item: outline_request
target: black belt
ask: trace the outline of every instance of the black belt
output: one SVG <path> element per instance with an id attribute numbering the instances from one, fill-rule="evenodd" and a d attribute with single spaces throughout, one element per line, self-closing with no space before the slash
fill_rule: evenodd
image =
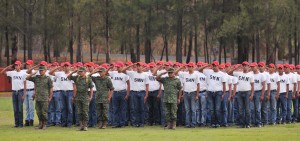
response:
<path id="1" fill-rule="evenodd" d="M 218 93 L 223 91 L 208 91 L 212 93 Z"/>
<path id="2" fill-rule="evenodd" d="M 22 91 L 23 93 L 24 89 L 19 89 L 21 90 L 12 90 L 12 92 L 21 92 Z"/>
<path id="3" fill-rule="evenodd" d="M 73 90 L 59 90 L 62 92 L 73 92 Z"/>
<path id="4" fill-rule="evenodd" d="M 256 92 L 261 92 L 263 90 L 255 90 L 257 91 L 253 91 Z"/>
<path id="5" fill-rule="evenodd" d="M 149 91 L 149 93 L 154 93 L 159 91 L 157 90 L 153 90 L 155 91 Z"/>
<path id="6" fill-rule="evenodd" d="M 203 93 L 207 91 L 205 90 L 201 91 L 198 93 Z"/>
<path id="7" fill-rule="evenodd" d="M 183 92 L 188 94 L 192 93 L 196 93 L 196 91 L 190 92 L 185 92 L 185 91 Z"/>
<path id="8" fill-rule="evenodd" d="M 146 92 L 143 90 L 141 91 L 131 91 L 134 92 Z"/>
<path id="9" fill-rule="evenodd" d="M 34 89 L 26 89 L 26 91 L 34 91 Z"/>
<path id="10" fill-rule="evenodd" d="M 278 90 L 271 90 L 269 91 L 274 92 L 275 91 L 276 92 Z"/>
<path id="11" fill-rule="evenodd" d="M 52 91 L 55 92 L 60 92 L 60 90 L 54 90 L 56 91 Z"/>
<path id="12" fill-rule="evenodd" d="M 121 90 L 117 91 L 112 91 L 115 93 L 122 93 L 127 91 L 125 90 Z"/>

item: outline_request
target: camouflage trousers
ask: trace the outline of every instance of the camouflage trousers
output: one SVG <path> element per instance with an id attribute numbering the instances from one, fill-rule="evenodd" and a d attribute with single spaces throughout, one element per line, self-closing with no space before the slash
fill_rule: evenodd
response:
<path id="1" fill-rule="evenodd" d="M 88 121 L 88 117 L 89 105 L 89 101 L 87 100 L 76 100 L 75 106 L 76 104 L 77 110 L 78 120 L 81 121 Z"/>
<path id="2" fill-rule="evenodd" d="M 166 119 L 167 122 L 176 121 L 177 117 L 177 103 L 164 103 L 164 107 L 165 111 Z"/>
<path id="3" fill-rule="evenodd" d="M 40 121 L 47 121 L 48 119 L 48 112 L 47 114 L 48 110 L 48 101 L 36 101 L 36 105 L 35 107 L 38 118 Z"/>
<path id="4" fill-rule="evenodd" d="M 108 121 L 108 112 L 109 104 L 107 103 L 96 103 L 97 115 L 97 122 L 99 123 L 101 121 Z"/>

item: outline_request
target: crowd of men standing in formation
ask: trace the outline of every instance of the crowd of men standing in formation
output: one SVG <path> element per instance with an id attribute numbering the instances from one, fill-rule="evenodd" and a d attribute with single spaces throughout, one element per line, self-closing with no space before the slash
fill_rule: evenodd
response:
<path id="1" fill-rule="evenodd" d="M 206 126 L 217 128 L 221 126 L 226 127 L 236 125 L 242 128 L 259 127 L 267 125 L 294 123 L 300 120 L 299 111 L 300 65 L 295 66 L 290 64 L 267 65 L 263 62 L 255 63 L 242 62 L 242 64 L 232 65 L 230 63 L 220 64 L 216 60 L 211 64 L 200 62 L 196 63 L 190 62 L 186 64 L 159 61 L 147 64 L 142 62 L 133 63 L 129 61 L 125 63 L 121 62 L 99 65 L 92 62 L 84 64 L 80 62 L 72 64 L 68 62 L 59 63 L 55 62 L 51 64 L 43 61 L 36 66 L 31 59 L 24 63 L 18 61 L 2 70 L 0 74 L 5 74 L 12 79 L 12 98 L 14 113 L 15 127 L 23 127 L 23 101 L 26 111 L 25 126 L 34 126 L 34 99 L 39 122 L 37 129 L 45 129 L 50 126 L 70 127 L 77 125 L 80 131 L 85 131 L 90 127 L 96 127 L 103 130 L 108 126 L 119 128 L 130 125 L 136 127 L 144 127 L 145 124 L 151 125 L 161 125 L 166 129 L 174 129 L 179 125 L 191 128 Z M 21 68 L 25 65 L 27 69 Z"/>

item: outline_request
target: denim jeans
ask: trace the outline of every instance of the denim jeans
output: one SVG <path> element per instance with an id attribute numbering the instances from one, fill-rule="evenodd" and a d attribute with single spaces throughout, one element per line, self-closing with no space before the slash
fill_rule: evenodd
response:
<path id="1" fill-rule="evenodd" d="M 55 123 L 53 124 L 60 125 L 61 123 L 61 116 L 62 114 L 61 109 L 62 111 L 61 104 L 61 92 L 59 91 L 55 91 L 54 90 L 53 95 L 51 102 L 49 103 L 48 110 L 48 124 Z"/>
<path id="2" fill-rule="evenodd" d="M 299 99 L 297 96 L 293 101 L 294 110 L 293 119 L 294 122 L 297 122 L 299 117 Z"/>
<path id="3" fill-rule="evenodd" d="M 132 126 L 133 125 L 134 125 L 136 121 L 134 114 L 134 109 L 135 109 L 134 105 L 135 107 L 134 102 L 134 92 L 132 91 L 130 91 L 129 102 L 129 118 Z"/>
<path id="4" fill-rule="evenodd" d="M 229 91 L 226 91 L 226 94 L 223 99 L 221 103 L 221 116 L 222 116 L 221 120 L 222 118 L 221 122 L 222 120 L 221 124 L 225 126 L 226 125 L 228 125 L 228 111 L 229 107 L 228 109 L 229 105 L 228 102 L 228 98 L 230 95 Z"/>
<path id="5" fill-rule="evenodd" d="M 13 106 L 14 114 L 15 126 L 21 126 L 22 128 L 23 124 L 23 106 L 22 97 L 24 93 L 23 90 L 20 90 L 16 92 L 12 92 L 12 98 Z"/>
<path id="6" fill-rule="evenodd" d="M 111 102 L 109 103 L 108 112 L 108 124 L 111 125 L 115 125 L 114 118 L 113 109 L 114 111 L 113 103 Z"/>
<path id="7" fill-rule="evenodd" d="M 133 103 L 134 107 L 133 112 L 133 116 L 135 120 L 134 123 L 136 125 L 144 125 L 145 111 L 144 112 L 145 102 L 144 104 L 145 91 L 135 92 L 134 90 L 132 93 L 133 99 Z"/>
<path id="8" fill-rule="evenodd" d="M 235 120 L 234 119 L 234 100 L 236 99 L 231 99 L 233 100 L 229 101 L 228 106 L 228 124 L 233 125 Z"/>
<path id="9" fill-rule="evenodd" d="M 159 115 L 159 102 L 158 104 L 159 100 L 157 98 L 158 93 L 158 89 L 157 91 L 153 91 L 149 92 L 148 99 L 147 101 L 149 106 L 149 115 L 148 122 L 151 124 L 158 124 L 160 120 Z"/>
<path id="10" fill-rule="evenodd" d="M 207 102 L 206 97 L 207 93 L 208 92 L 205 91 L 201 92 L 198 96 L 199 101 L 198 99 L 197 115 L 196 113 L 197 117 L 197 124 L 202 125 L 200 124 L 205 125 L 206 125 L 207 111 Z"/>
<path id="11" fill-rule="evenodd" d="M 272 90 L 270 93 L 270 115 L 271 119 L 270 117 L 269 121 L 271 124 L 275 124 L 276 122 L 277 114 L 276 109 L 277 105 L 277 101 L 276 98 L 277 92 L 276 90 Z"/>
<path id="12" fill-rule="evenodd" d="M 184 92 L 184 102 L 185 100 L 184 104 L 186 113 L 185 124 L 185 126 L 190 127 L 195 127 L 196 125 L 196 110 L 198 101 L 196 101 L 195 97 L 199 95 L 196 94 L 196 92 L 189 92 L 191 93 Z"/>
<path id="13" fill-rule="evenodd" d="M 32 90 L 26 90 L 26 95 L 24 99 L 25 106 L 26 110 L 26 118 L 25 120 L 31 121 L 29 120 L 34 120 L 34 102 L 33 97 L 34 91 Z"/>
<path id="14" fill-rule="evenodd" d="M 261 100 L 260 102 L 261 91 L 256 91 L 255 90 L 253 99 L 254 107 L 254 111 L 253 118 L 254 116 L 252 123 L 254 123 L 256 125 L 260 125 L 262 124 L 261 119 Z"/>
<path id="15" fill-rule="evenodd" d="M 96 91 L 94 91 L 93 94 L 93 96 L 90 103 L 89 104 L 89 108 L 88 117 L 89 115 L 88 125 L 91 127 L 95 126 L 97 123 L 97 118 L 96 105 L 96 101 L 95 99 L 96 95 Z"/>
<path id="16" fill-rule="evenodd" d="M 233 108 L 234 112 L 233 110 L 234 116 L 234 122 L 237 126 L 238 125 L 240 124 L 239 119 L 239 110 L 238 97 L 238 93 L 237 91 L 234 97 L 233 104 Z"/>
<path id="17" fill-rule="evenodd" d="M 286 118 L 287 122 L 292 122 L 292 106 L 293 102 L 292 98 L 293 92 L 291 91 L 290 90 L 288 94 L 287 105 L 287 114 Z"/>
<path id="18" fill-rule="evenodd" d="M 179 125 L 183 125 L 184 127 L 185 123 L 186 117 L 185 119 L 186 115 L 185 106 L 184 97 L 183 100 L 179 103 L 177 107 L 178 107 L 177 110 L 176 114 L 177 120 L 177 124 Z"/>
<path id="19" fill-rule="evenodd" d="M 267 125 L 269 122 L 269 117 L 270 105 L 269 107 L 270 103 L 268 99 L 267 101 L 267 92 L 264 93 L 264 98 L 261 104 L 261 117 L 262 123 L 263 125 Z"/>
<path id="20" fill-rule="evenodd" d="M 62 126 L 71 126 L 73 122 L 73 109 L 72 105 L 73 91 L 61 91 L 61 95 L 62 99 L 61 98 L 62 102 L 61 100 L 62 108 Z"/>
<path id="21" fill-rule="evenodd" d="M 251 125 L 250 124 L 250 104 L 249 106 L 250 101 L 249 96 L 250 98 L 250 91 L 241 91 L 239 92 L 238 93 L 238 97 L 237 97 L 239 108 L 239 122 L 241 126 Z"/>
<path id="22" fill-rule="evenodd" d="M 161 96 L 159 104 L 160 117 L 160 121 L 161 125 L 165 125 L 166 124 L 166 120 L 165 113 L 166 115 L 163 101 L 164 93 L 164 92 L 162 89 Z"/>
<path id="23" fill-rule="evenodd" d="M 287 109 L 287 99 L 285 97 L 286 93 L 281 93 L 277 102 L 277 123 L 280 123 L 281 120 L 281 123 L 286 123 Z"/>
<path id="24" fill-rule="evenodd" d="M 215 92 L 208 91 L 208 98 L 210 111 L 211 117 L 211 125 L 220 125 L 221 123 L 221 101 L 222 93 L 221 91 Z"/>
<path id="25" fill-rule="evenodd" d="M 112 97 L 113 110 L 114 120 L 113 120 L 116 126 L 125 126 L 126 114 L 127 107 L 127 103 L 125 99 L 126 93 L 127 93 L 125 89 L 124 91 L 114 91 Z"/>

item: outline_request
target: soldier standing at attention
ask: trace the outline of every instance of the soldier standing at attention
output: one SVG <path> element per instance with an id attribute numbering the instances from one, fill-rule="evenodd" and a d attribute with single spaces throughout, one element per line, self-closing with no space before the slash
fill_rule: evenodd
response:
<path id="1" fill-rule="evenodd" d="M 162 73 L 156 77 L 157 81 L 161 82 L 164 86 L 164 95 L 163 100 L 165 112 L 166 113 L 167 129 L 174 129 L 176 128 L 177 110 L 177 105 L 180 101 L 181 94 L 182 88 L 181 83 L 179 79 L 175 77 L 174 70 L 175 72 L 174 68 L 169 68 L 166 72 Z M 169 76 L 170 77 L 161 78 L 162 75 L 166 74 L 167 72 Z"/>
<path id="2" fill-rule="evenodd" d="M 106 69 L 104 68 L 100 68 L 97 72 L 98 72 L 100 76 L 97 76 L 93 75 L 95 72 L 90 74 L 92 80 L 95 84 L 97 92 L 95 99 L 97 111 L 97 118 L 98 128 L 101 129 L 105 129 L 107 125 L 108 121 L 108 111 L 109 103 L 111 102 L 112 92 L 114 89 L 111 79 L 107 76 L 106 75 Z"/>
<path id="3" fill-rule="evenodd" d="M 35 85 L 35 93 L 33 97 L 36 97 L 36 110 L 38 117 L 40 125 L 36 128 L 39 129 L 46 129 L 46 124 L 48 120 L 48 114 L 47 116 L 49 102 L 51 101 L 53 93 L 53 83 L 50 77 L 48 76 L 46 76 L 46 66 L 39 66 L 39 75 L 34 75 L 38 72 L 33 73 L 26 77 L 26 80 L 32 81 Z"/>
<path id="4" fill-rule="evenodd" d="M 80 126 L 79 129 L 81 131 L 87 131 L 88 114 L 89 104 L 93 96 L 93 92 L 92 87 L 93 89 L 92 81 L 90 77 L 86 76 L 86 68 L 84 67 L 80 67 L 78 70 L 74 71 L 67 76 L 67 77 L 69 80 L 73 80 L 76 86 L 76 93 L 74 93 L 75 103 L 76 104 L 79 121 Z M 72 74 L 76 73 L 77 71 L 78 76 L 72 76 Z M 88 95 L 88 89 L 90 89 L 90 93 Z"/>

